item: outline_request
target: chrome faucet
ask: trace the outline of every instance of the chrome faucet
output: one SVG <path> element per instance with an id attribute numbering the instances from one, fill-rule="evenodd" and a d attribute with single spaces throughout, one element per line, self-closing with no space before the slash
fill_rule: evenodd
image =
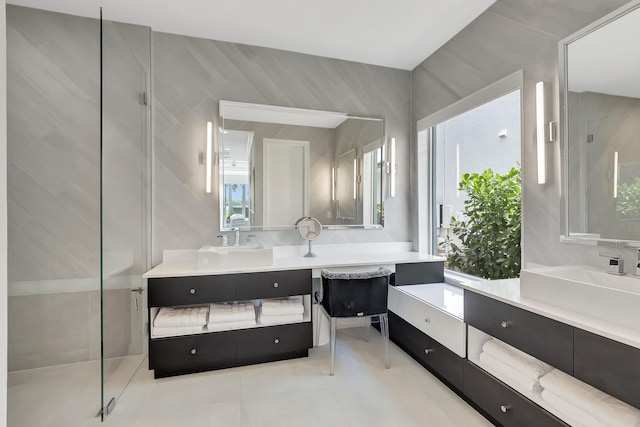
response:
<path id="1" fill-rule="evenodd" d="M 222 245 L 223 247 L 228 246 L 228 236 L 225 234 L 221 234 L 216 237 L 223 239 L 222 240 Z"/>
<path id="2" fill-rule="evenodd" d="M 609 264 L 607 272 L 610 274 L 621 275 L 625 275 L 624 268 L 624 261 L 619 255 L 615 255 L 604 253 L 599 253 L 599 256 L 605 257 L 609 257 Z"/>
<path id="3" fill-rule="evenodd" d="M 240 229 L 237 227 L 235 227 L 231 230 L 235 232 L 235 239 L 234 246 L 240 246 Z"/>

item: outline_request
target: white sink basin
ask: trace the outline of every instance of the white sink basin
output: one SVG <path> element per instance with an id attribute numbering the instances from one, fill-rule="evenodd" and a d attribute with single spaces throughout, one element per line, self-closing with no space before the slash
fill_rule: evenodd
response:
<path id="1" fill-rule="evenodd" d="M 258 243 L 251 243 L 238 246 L 203 246 L 197 252 L 197 265 L 199 269 L 207 269 L 223 267 L 260 266 L 271 265 L 273 261 L 273 249 L 270 247 L 266 247 Z"/>
<path id="2" fill-rule="evenodd" d="M 541 302 L 553 306 L 579 313 L 609 323 L 640 331 L 640 279 L 629 276 L 622 276 L 614 275 L 586 266 L 562 266 L 531 269 L 525 269 L 521 271 L 520 283 L 521 297 Z"/>

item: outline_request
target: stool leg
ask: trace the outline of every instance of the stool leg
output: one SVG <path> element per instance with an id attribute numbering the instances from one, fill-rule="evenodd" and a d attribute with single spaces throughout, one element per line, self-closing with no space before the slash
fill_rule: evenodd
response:
<path id="1" fill-rule="evenodd" d="M 314 318 L 315 324 L 315 338 L 314 342 L 316 347 L 319 347 L 319 340 L 320 320 L 320 312 L 321 308 L 320 304 L 316 304 L 316 308 L 315 319 Z"/>
<path id="2" fill-rule="evenodd" d="M 364 318 L 365 339 L 366 342 L 369 342 L 369 332 L 371 320 L 371 317 L 367 317 L 369 318 Z"/>
<path id="3" fill-rule="evenodd" d="M 330 328 L 330 359 L 331 357 L 330 366 L 330 375 L 332 376 L 334 375 L 335 363 L 336 331 L 337 318 L 332 317 L 330 323 L 331 323 Z"/>
<path id="4" fill-rule="evenodd" d="M 380 319 L 381 329 L 383 336 L 384 345 L 385 359 L 385 366 L 388 370 L 390 368 L 389 351 L 389 332 L 388 315 L 385 313 L 379 316 Z"/>

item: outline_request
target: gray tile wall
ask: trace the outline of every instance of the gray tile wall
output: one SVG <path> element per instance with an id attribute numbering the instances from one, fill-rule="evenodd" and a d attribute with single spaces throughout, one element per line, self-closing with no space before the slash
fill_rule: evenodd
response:
<path id="1" fill-rule="evenodd" d="M 544 81 L 546 85 L 548 119 L 558 121 L 559 113 L 557 62 L 557 44 L 559 40 L 626 3 L 626 0 L 499 0 L 412 72 L 412 123 L 437 111 L 519 69 L 524 69 L 525 85 L 522 93 L 524 109 L 522 158 L 523 180 L 523 264 L 536 263 L 553 265 L 562 264 L 590 263 L 596 266 L 603 263 L 594 247 L 560 244 L 560 155 L 558 142 L 547 144 L 547 185 L 537 185 L 536 156 L 534 139 L 535 121 L 535 82 Z"/>
<path id="2" fill-rule="evenodd" d="M 218 194 L 204 194 L 205 169 L 198 162 L 198 152 L 204 150 L 206 137 L 206 121 L 218 120 L 218 101 L 225 100 L 384 116 L 386 120 L 387 135 L 396 137 L 400 169 L 398 177 L 399 192 L 396 198 L 385 202 L 388 220 L 384 230 L 324 231 L 318 242 L 411 241 L 408 203 L 409 161 L 410 73 L 406 71 L 264 48 L 154 32 L 154 102 L 153 265 L 158 264 L 163 249 L 195 248 L 214 243 L 219 232 Z M 272 244 L 303 244 L 294 231 L 259 232 L 256 240 Z"/>

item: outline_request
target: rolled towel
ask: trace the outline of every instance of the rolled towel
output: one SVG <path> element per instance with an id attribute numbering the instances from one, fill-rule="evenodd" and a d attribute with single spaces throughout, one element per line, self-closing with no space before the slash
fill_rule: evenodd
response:
<path id="1" fill-rule="evenodd" d="M 261 325 L 269 325 L 291 323 L 297 323 L 303 321 L 303 314 L 281 315 L 266 315 L 262 314 L 259 319 Z"/>
<path id="2" fill-rule="evenodd" d="M 571 426 L 575 427 L 579 426 L 584 427 L 607 427 L 607 426 L 591 415 L 565 400 L 547 389 L 544 389 L 541 394 L 544 401 L 557 410 L 559 414 L 565 415 L 566 421 L 570 423 Z"/>
<path id="3" fill-rule="evenodd" d="M 177 336 L 193 334 L 200 333 L 204 331 L 203 326 L 194 326 L 172 327 L 155 327 L 155 325 L 152 329 L 152 337 L 158 337 Z"/>
<path id="4" fill-rule="evenodd" d="M 540 379 L 541 385 L 546 389 L 565 400 L 579 409 L 588 413 L 600 421 L 606 426 L 627 427 L 636 427 L 640 422 L 640 410 L 633 407 L 583 382 L 556 369 L 555 369 Z"/>
<path id="5" fill-rule="evenodd" d="M 251 303 L 235 303 L 231 304 L 210 304 L 209 317 L 208 325 L 219 323 L 236 322 L 253 320 L 255 322 L 256 317 L 254 305 Z"/>
<path id="6" fill-rule="evenodd" d="M 492 339 L 484 343 L 483 347 L 483 351 L 520 372 L 527 377 L 536 381 L 541 377 L 555 368 L 515 348 L 496 339 Z"/>
<path id="7" fill-rule="evenodd" d="M 255 319 L 249 320 L 233 322 L 213 323 L 209 323 L 207 326 L 207 330 L 210 332 L 216 332 L 230 330 L 242 329 L 252 327 L 256 325 L 256 321 Z"/>
<path id="8" fill-rule="evenodd" d="M 535 380 L 524 375 L 519 371 L 495 358 L 486 352 L 482 352 L 479 356 L 480 361 L 486 366 L 488 371 L 499 378 L 503 376 L 513 381 L 524 389 L 529 391 L 536 392 L 542 391 L 542 388 L 538 380 Z"/>
<path id="9" fill-rule="evenodd" d="M 262 301 L 262 315 L 289 315 L 304 314 L 304 306 L 300 298 L 289 298 L 287 299 L 266 299 Z"/>
<path id="10" fill-rule="evenodd" d="M 157 327 L 175 327 L 198 326 L 204 326 L 207 322 L 207 316 L 209 312 L 209 306 L 203 307 L 176 308 L 166 307 L 162 307 L 159 311 L 154 320 L 153 325 Z"/>

